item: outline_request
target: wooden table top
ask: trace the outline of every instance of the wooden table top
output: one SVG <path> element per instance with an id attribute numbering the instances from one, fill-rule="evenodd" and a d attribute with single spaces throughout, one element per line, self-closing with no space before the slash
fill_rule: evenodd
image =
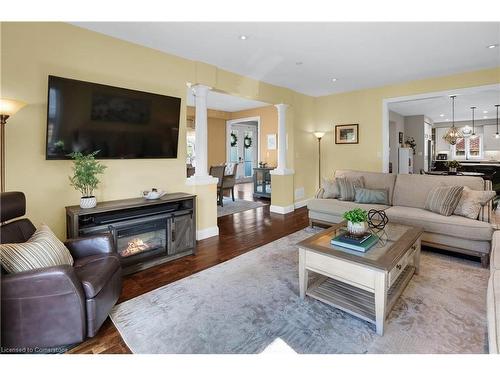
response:
<path id="1" fill-rule="evenodd" d="M 333 225 L 317 234 L 302 241 L 297 244 L 299 247 L 329 256 L 346 260 L 370 267 L 385 270 L 389 270 L 393 268 L 401 258 L 420 236 L 423 232 L 422 228 L 413 227 L 389 222 L 383 230 L 377 233 L 380 238 L 379 242 L 367 251 L 363 252 L 348 249 L 330 244 L 331 239 L 347 231 L 346 226 L 346 221 Z"/>

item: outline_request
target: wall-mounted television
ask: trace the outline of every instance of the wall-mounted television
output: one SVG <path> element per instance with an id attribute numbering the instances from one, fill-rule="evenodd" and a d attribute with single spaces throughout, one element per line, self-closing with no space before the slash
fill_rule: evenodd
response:
<path id="1" fill-rule="evenodd" d="M 71 152 L 81 152 L 85 154 L 98 151 L 96 158 L 105 159 L 173 158 L 177 156 L 181 98 L 173 97 L 65 78 L 48 76 L 47 132 L 46 159 L 68 159 Z"/>

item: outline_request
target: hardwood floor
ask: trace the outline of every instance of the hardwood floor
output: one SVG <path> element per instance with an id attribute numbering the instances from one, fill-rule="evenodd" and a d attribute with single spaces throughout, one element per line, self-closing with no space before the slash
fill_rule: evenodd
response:
<path id="1" fill-rule="evenodd" d="M 307 208 L 301 208 L 292 213 L 285 215 L 274 214 L 269 211 L 269 205 L 239 213 L 218 218 L 219 236 L 197 242 L 196 255 L 189 256 L 130 275 L 124 277 L 123 284 L 123 289 L 119 302 L 125 301 L 147 292 L 218 264 L 306 227 L 308 223 Z M 67 353 L 96 353 L 131 353 L 109 318 L 108 318 L 99 332 L 97 336 L 84 342 L 71 350 Z M 252 193 L 253 184 L 238 184 L 235 190 L 239 199 L 253 200 Z"/>

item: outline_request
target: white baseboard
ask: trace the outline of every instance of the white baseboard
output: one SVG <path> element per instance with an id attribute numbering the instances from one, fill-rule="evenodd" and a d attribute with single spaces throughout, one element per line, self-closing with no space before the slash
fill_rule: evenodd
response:
<path id="1" fill-rule="evenodd" d="M 279 206 L 271 205 L 270 207 L 270 211 L 274 213 L 282 214 L 286 214 L 294 211 L 295 209 L 294 205 L 284 206 Z"/>
<path id="2" fill-rule="evenodd" d="M 307 199 L 295 202 L 294 205 L 295 209 L 302 208 L 300 207 L 305 207 L 307 204 L 312 198 L 309 198 Z"/>
<path id="3" fill-rule="evenodd" d="M 213 226 L 215 227 L 211 227 L 200 230 L 197 230 L 196 235 L 196 240 L 202 240 L 211 237 L 220 235 L 219 234 L 219 230 L 218 226 Z"/>

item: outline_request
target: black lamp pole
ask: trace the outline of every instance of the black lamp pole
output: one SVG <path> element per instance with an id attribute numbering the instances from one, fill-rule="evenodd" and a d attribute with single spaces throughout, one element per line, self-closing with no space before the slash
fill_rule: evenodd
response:
<path id="1" fill-rule="evenodd" d="M 3 192 L 5 191 L 5 128 L 7 120 L 9 117 L 9 115 L 6 115 L 0 114 L 0 131 L 1 143 L 0 168 L 1 180 L 0 187 L 0 191 Z"/>
<path id="2" fill-rule="evenodd" d="M 475 109 L 478 107 L 473 106 L 471 107 L 472 113 L 472 135 L 475 135 Z"/>
<path id="3" fill-rule="evenodd" d="M 496 106 L 495 104 L 496 110 L 496 131 L 495 138 L 498 139 L 500 138 L 499 127 L 499 109 L 500 105 L 498 103 Z"/>
<path id="4" fill-rule="evenodd" d="M 319 167 L 318 180 L 318 188 L 322 187 L 321 186 L 321 138 L 323 137 L 318 137 L 318 158 L 319 162 L 318 163 Z M 498 112 L 498 107 L 497 110 Z"/>

